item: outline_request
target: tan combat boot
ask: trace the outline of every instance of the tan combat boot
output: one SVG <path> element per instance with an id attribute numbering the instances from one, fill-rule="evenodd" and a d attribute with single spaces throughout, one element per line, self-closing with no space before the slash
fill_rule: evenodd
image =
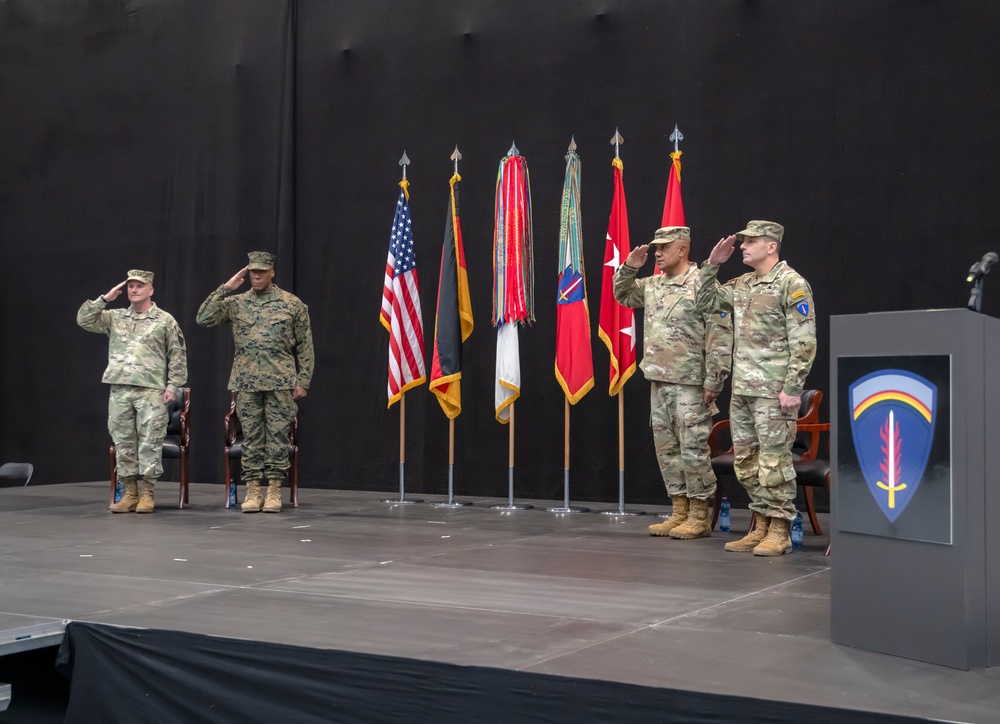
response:
<path id="1" fill-rule="evenodd" d="M 669 532 L 671 538 L 686 540 L 712 536 L 712 532 L 708 517 L 709 500 L 690 499 L 690 505 L 686 521 Z"/>
<path id="2" fill-rule="evenodd" d="M 133 476 L 122 480 L 122 495 L 119 501 L 109 506 L 112 513 L 124 513 L 131 512 L 135 510 L 139 499 L 136 480 Z"/>
<path id="3" fill-rule="evenodd" d="M 745 552 L 751 552 L 763 541 L 767 534 L 768 526 L 766 518 L 759 514 L 754 514 L 754 526 L 742 539 L 726 543 L 724 547 L 726 551 Z"/>
<path id="4" fill-rule="evenodd" d="M 762 542 L 753 549 L 753 555 L 758 556 L 776 556 L 781 555 L 792 550 L 792 545 L 790 537 L 790 521 L 783 518 L 773 517 L 769 519 L 770 523 L 767 535 Z"/>
<path id="5" fill-rule="evenodd" d="M 263 506 L 263 512 L 268 513 L 277 513 L 281 511 L 281 490 L 282 480 L 269 480 L 266 495 L 266 499 Z"/>
<path id="6" fill-rule="evenodd" d="M 648 529 L 651 536 L 668 536 L 672 530 L 686 521 L 688 514 L 690 500 L 686 496 L 680 495 L 675 496 L 671 496 L 672 504 L 672 513 L 671 517 L 658 524 L 649 525 Z"/>
<path id="7" fill-rule="evenodd" d="M 261 493 L 260 482 L 256 480 L 247 482 L 245 499 L 241 505 L 241 509 L 243 513 L 255 513 L 260 511 L 263 501 Z"/>
<path id="8" fill-rule="evenodd" d="M 135 509 L 135 513 L 152 513 L 154 509 L 154 489 L 156 480 L 145 478 L 142 481 L 141 492 L 138 503 Z"/>

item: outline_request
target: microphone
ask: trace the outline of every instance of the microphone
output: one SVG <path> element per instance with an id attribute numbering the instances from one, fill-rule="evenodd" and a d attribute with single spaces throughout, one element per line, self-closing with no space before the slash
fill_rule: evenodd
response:
<path id="1" fill-rule="evenodd" d="M 970 269 L 966 282 L 971 282 L 988 274 L 992 267 L 1000 258 L 995 252 L 987 252 L 980 261 L 975 263 Z"/>

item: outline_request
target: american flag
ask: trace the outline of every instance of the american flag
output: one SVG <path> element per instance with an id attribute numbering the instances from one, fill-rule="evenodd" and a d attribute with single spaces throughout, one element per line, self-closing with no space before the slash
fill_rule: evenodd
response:
<path id="1" fill-rule="evenodd" d="M 401 183 L 402 187 L 397 201 L 386 266 L 382 306 L 380 316 L 382 323 L 390 333 L 388 364 L 388 393 L 390 406 L 400 399 L 405 391 L 424 382 L 426 378 L 423 351 L 423 329 L 415 255 L 406 187 Z"/>

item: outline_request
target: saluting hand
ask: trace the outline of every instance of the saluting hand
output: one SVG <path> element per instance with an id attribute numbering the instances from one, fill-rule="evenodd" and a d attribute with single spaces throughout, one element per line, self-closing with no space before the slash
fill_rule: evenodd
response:
<path id="1" fill-rule="evenodd" d="M 721 239 L 713 249 L 708 258 L 708 263 L 715 265 L 720 265 L 730 258 L 734 250 L 736 239 L 736 234 L 731 236 Z"/>
<path id="2" fill-rule="evenodd" d="M 225 287 L 233 291 L 237 290 L 244 282 L 249 268 L 245 266 L 224 284 Z"/>
<path id="3" fill-rule="evenodd" d="M 102 296 L 105 301 L 110 303 L 119 297 L 123 289 L 127 283 L 127 280 L 118 284 Z"/>
<path id="4" fill-rule="evenodd" d="M 625 260 L 625 264 L 632 268 L 639 269 L 647 262 L 649 245 L 647 244 L 643 244 L 632 249 Z"/>

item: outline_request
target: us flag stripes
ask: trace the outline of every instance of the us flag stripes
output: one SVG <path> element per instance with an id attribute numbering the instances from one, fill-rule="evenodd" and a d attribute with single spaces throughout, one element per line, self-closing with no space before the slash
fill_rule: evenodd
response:
<path id="1" fill-rule="evenodd" d="M 392 406 L 409 389 L 426 381 L 423 347 L 423 331 L 419 289 L 408 198 L 408 182 L 404 179 L 400 184 L 401 189 L 396 205 L 387 260 L 380 317 L 382 324 L 390 333 L 388 363 L 388 407 Z"/>

